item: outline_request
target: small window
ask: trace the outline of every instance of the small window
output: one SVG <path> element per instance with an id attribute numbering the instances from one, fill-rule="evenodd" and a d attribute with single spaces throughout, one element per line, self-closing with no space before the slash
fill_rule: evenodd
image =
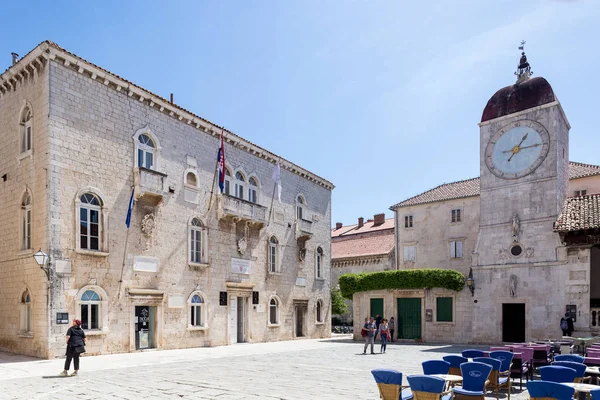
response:
<path id="1" fill-rule="evenodd" d="M 236 180 L 235 185 L 235 197 L 242 199 L 244 199 L 245 178 L 243 174 L 242 173 L 238 171 L 235 175 Z"/>
<path id="2" fill-rule="evenodd" d="M 463 241 L 451 241 L 450 244 L 450 257 L 453 258 L 462 258 L 463 256 Z"/>
<path id="3" fill-rule="evenodd" d="M 248 181 L 249 185 L 248 198 L 249 201 L 253 203 L 257 203 L 258 183 L 255 177 L 250 177 Z"/>
<path id="4" fill-rule="evenodd" d="M 269 241 L 269 272 L 276 273 L 274 272 L 279 272 L 278 253 L 278 241 L 276 237 L 272 236 Z"/>
<path id="5" fill-rule="evenodd" d="M 98 251 L 101 249 L 101 215 L 102 209 L 100 199 L 95 195 L 91 193 L 85 193 L 80 197 L 79 212 L 79 229 L 80 249 Z"/>
<path id="6" fill-rule="evenodd" d="M 279 304 L 278 300 L 274 297 L 273 296 L 270 300 L 269 305 L 269 323 L 272 324 L 279 324 Z"/>
<path id="7" fill-rule="evenodd" d="M 207 263 L 207 231 L 203 224 L 199 218 L 193 218 L 190 224 L 189 229 L 190 234 L 189 239 L 190 244 L 189 251 L 190 256 L 189 261 L 193 263 Z"/>
<path id="8" fill-rule="evenodd" d="M 21 296 L 20 315 L 20 334 L 30 334 L 32 330 L 31 311 L 31 296 L 29 290 L 25 290 Z"/>
<path id="9" fill-rule="evenodd" d="M 303 209 L 305 205 L 305 201 L 303 197 L 300 195 L 298 195 L 296 201 L 297 215 L 297 219 L 299 220 L 303 219 Z"/>
<path id="10" fill-rule="evenodd" d="M 145 134 L 141 134 L 138 138 L 138 144 L 137 148 L 138 154 L 138 167 L 141 167 L 149 169 L 155 169 L 155 164 L 156 146 L 154 142 L 149 135 Z"/>
<path id="11" fill-rule="evenodd" d="M 412 262 L 416 261 L 416 246 L 404 246 L 403 249 L 404 261 Z"/>
<path id="12" fill-rule="evenodd" d="M 412 228 L 413 226 L 413 217 L 412 215 L 408 215 L 404 217 L 404 227 L 407 228 Z"/>
<path id="13" fill-rule="evenodd" d="M 323 251 L 321 247 L 318 247 L 316 251 L 316 262 L 315 266 L 316 270 L 316 278 L 318 279 L 322 279 L 323 277 Z"/>
<path id="14" fill-rule="evenodd" d="M 186 176 L 186 184 L 190 186 L 197 187 L 198 185 L 197 179 L 196 175 L 192 172 L 188 172 Z"/>
<path id="15" fill-rule="evenodd" d="M 317 302 L 316 307 L 316 319 L 317 323 L 322 323 L 324 322 L 323 315 L 323 302 L 320 298 Z"/>
<path id="16" fill-rule="evenodd" d="M 576 190 L 574 191 L 574 195 L 575 197 L 586 196 L 587 194 L 587 190 L 585 189 L 581 189 L 583 190 Z"/>
<path id="17" fill-rule="evenodd" d="M 22 112 L 21 125 L 20 151 L 22 154 L 32 149 L 32 113 L 30 108 L 26 107 Z"/>
<path id="18" fill-rule="evenodd" d="M 452 297 L 436 297 L 436 308 L 437 312 L 436 319 L 437 322 L 453 322 L 453 301 Z"/>
<path id="19" fill-rule="evenodd" d="M 80 301 L 80 308 L 82 325 L 82 329 L 87 330 L 95 330 L 100 329 L 100 314 L 101 298 L 98 293 L 92 290 L 86 290 L 82 295 Z"/>
<path id="20" fill-rule="evenodd" d="M 453 209 L 451 212 L 451 222 L 454 223 L 461 222 L 462 218 L 461 213 L 461 209 Z"/>
<path id="21" fill-rule="evenodd" d="M 230 170 L 227 168 L 226 167 L 225 173 L 224 192 L 225 194 L 229 195 L 231 194 L 230 187 L 231 189 L 231 184 L 232 176 Z"/>
<path id="22" fill-rule="evenodd" d="M 194 294 L 191 300 L 190 309 L 190 327 L 201 327 L 205 326 L 205 318 L 204 314 L 205 304 L 203 297 L 198 294 Z"/>
<path id="23" fill-rule="evenodd" d="M 23 198 L 21 208 L 21 250 L 26 250 L 31 249 L 31 224 L 32 220 L 31 201 L 31 197 L 27 191 Z"/>

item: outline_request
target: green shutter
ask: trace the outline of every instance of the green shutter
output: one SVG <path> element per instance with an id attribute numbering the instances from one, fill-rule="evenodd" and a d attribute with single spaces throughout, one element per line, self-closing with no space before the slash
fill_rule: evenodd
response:
<path id="1" fill-rule="evenodd" d="M 452 297 L 439 297 L 436 299 L 437 315 L 436 322 L 453 322 L 452 313 Z"/>

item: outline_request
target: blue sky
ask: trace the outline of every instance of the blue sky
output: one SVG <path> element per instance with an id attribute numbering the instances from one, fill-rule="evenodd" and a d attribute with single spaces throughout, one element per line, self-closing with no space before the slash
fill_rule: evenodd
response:
<path id="1" fill-rule="evenodd" d="M 479 176 L 479 121 L 485 104 L 497 89 L 514 83 L 514 72 L 519 58 L 518 43 L 527 39 L 526 51 L 535 76 L 543 76 L 551 83 L 572 125 L 570 140 L 571 160 L 599 164 L 600 58 L 600 0 L 498 0 L 494 1 L 468 0 L 417 2 L 387 1 L 162 1 L 140 1 L 104 1 L 100 3 L 31 1 L 26 8 L 15 2 L 4 3 L 0 37 L 0 70 L 9 66 L 12 50 L 22 55 L 47 39 L 166 98 L 174 92 L 176 103 L 333 182 L 332 222 L 354 223 L 359 215 L 367 218 L 382 211 L 391 216 L 388 206 L 443 183 Z"/>

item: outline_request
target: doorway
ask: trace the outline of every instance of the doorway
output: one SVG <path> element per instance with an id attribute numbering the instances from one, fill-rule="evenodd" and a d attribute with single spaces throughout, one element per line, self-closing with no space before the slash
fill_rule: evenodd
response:
<path id="1" fill-rule="evenodd" d="M 398 316 L 397 321 L 397 331 L 398 339 L 421 339 L 421 298 L 398 298 L 397 301 Z"/>
<path id="2" fill-rule="evenodd" d="M 304 323 L 307 307 L 302 305 L 300 306 L 295 306 L 295 336 L 298 337 L 304 337 L 305 335 Z"/>
<path id="3" fill-rule="evenodd" d="M 156 315 L 156 306 L 135 306 L 134 328 L 135 344 L 136 350 L 139 350 L 155 348 L 155 337 Z"/>
<path id="4" fill-rule="evenodd" d="M 230 296 L 229 301 L 229 344 L 242 343 L 246 342 L 246 297 Z"/>
<path id="5" fill-rule="evenodd" d="M 382 298 L 371 298 L 370 301 L 370 315 L 366 316 L 367 317 L 371 317 L 376 318 L 377 315 L 380 315 L 383 319 L 384 317 L 384 299 Z"/>
<path id="6" fill-rule="evenodd" d="M 525 303 L 506 303 L 502 305 L 502 342 L 520 343 L 525 342 Z"/>

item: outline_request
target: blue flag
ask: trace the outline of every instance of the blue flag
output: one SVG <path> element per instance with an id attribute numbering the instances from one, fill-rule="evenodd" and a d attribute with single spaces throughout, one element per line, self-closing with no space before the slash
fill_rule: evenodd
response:
<path id="1" fill-rule="evenodd" d="M 135 189 L 133 187 L 132 190 L 131 196 L 129 202 L 128 210 L 125 223 L 128 229 L 130 227 L 132 210 L 133 209 L 134 193 Z"/>

